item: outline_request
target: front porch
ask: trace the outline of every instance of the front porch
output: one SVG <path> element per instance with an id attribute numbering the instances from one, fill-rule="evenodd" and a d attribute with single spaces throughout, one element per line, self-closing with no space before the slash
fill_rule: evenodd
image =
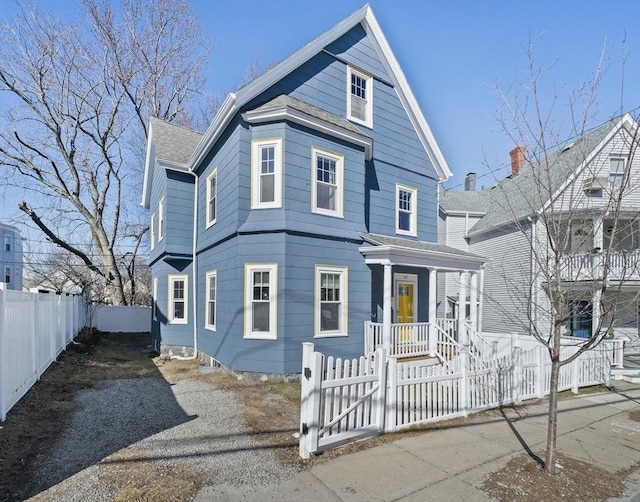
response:
<path id="1" fill-rule="evenodd" d="M 481 325 L 481 314 L 484 258 L 463 251 L 438 244 L 364 233 L 363 237 L 370 246 L 361 247 L 360 251 L 375 278 L 372 294 L 372 321 L 365 322 L 364 353 L 369 354 L 379 347 L 386 349 L 388 354 L 408 357 L 429 356 L 443 358 L 451 355 L 461 347 L 470 347 L 470 334 L 480 331 Z M 438 304 L 438 274 L 453 273 L 458 274 L 459 298 L 464 299 L 455 319 L 437 318 Z"/>

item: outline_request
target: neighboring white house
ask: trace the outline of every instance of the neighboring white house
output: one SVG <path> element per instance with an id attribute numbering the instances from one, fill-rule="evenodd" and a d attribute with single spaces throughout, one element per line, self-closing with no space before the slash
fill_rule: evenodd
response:
<path id="1" fill-rule="evenodd" d="M 23 255 L 21 234 L 17 228 L 6 224 L 0 223 L 0 274 L 0 282 L 6 284 L 6 289 L 18 290 L 22 290 L 23 284 Z"/>
<path id="2" fill-rule="evenodd" d="M 633 341 L 628 347 L 638 344 L 640 279 L 640 158 L 634 154 L 638 144 L 638 124 L 631 115 L 627 114 L 586 133 L 578 139 L 537 158 L 521 146 L 511 151 L 512 173 L 508 178 L 485 190 L 475 191 L 475 174 L 468 173 L 464 191 L 447 191 L 440 194 L 440 243 L 486 257 L 488 261 L 483 276 L 484 295 L 478 297 L 479 323 L 483 332 L 530 332 L 533 323 L 539 331 L 549 332 L 547 285 L 551 282 L 561 285 L 566 304 L 565 333 L 586 339 L 598 329 L 600 318 L 613 335 Z M 456 319 L 460 301 L 457 275 L 447 273 L 446 280 L 439 282 L 439 315 Z M 470 294 L 462 298 L 468 318 Z M 555 235 L 551 240 L 551 226 Z"/>

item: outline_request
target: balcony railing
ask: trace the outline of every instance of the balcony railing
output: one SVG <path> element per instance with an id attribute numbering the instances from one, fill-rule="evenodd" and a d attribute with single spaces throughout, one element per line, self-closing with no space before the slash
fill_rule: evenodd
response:
<path id="1" fill-rule="evenodd" d="M 607 280 L 619 281 L 640 280 L 640 249 L 625 251 L 612 251 L 608 254 L 601 252 L 596 253 L 592 252 L 575 253 L 561 257 L 560 268 L 560 277 L 562 281 L 578 281 L 599 280 L 606 276 Z M 552 268 L 553 263 L 549 263 Z"/>

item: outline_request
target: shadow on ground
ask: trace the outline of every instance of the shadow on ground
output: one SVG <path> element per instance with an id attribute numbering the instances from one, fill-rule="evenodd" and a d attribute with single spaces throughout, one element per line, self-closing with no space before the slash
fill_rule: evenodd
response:
<path id="1" fill-rule="evenodd" d="M 92 333 L 70 347 L 42 378 L 14 408 L 0 430 L 0 501 L 24 500 L 99 462 L 108 455 L 161 431 L 186 422 L 194 418 L 187 415 L 177 402 L 171 390 L 171 384 L 164 379 L 152 359 L 155 354 L 149 351 L 150 337 L 148 333 L 130 334 L 114 334 Z"/>

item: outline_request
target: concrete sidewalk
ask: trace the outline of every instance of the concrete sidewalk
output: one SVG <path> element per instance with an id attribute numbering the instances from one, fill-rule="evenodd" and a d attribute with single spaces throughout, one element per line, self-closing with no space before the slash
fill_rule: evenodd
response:
<path id="1" fill-rule="evenodd" d="M 539 452 L 545 448 L 547 401 L 543 400 L 514 410 L 496 411 L 461 424 L 408 437 L 355 453 L 341 456 L 317 465 L 279 484 L 258 487 L 217 485 L 202 489 L 195 498 L 197 502 L 228 500 L 259 501 L 396 501 L 429 501 L 491 500 L 480 488 L 487 474 L 501 469 L 513 457 L 530 451 Z M 559 401 L 558 450 L 571 457 L 589 462 L 610 471 L 624 470 L 640 460 L 640 423 L 629 419 L 628 412 L 640 407 L 640 385 L 615 381 L 616 391 L 565 398 Z M 628 495 L 623 500 L 640 502 L 640 496 Z M 636 491 L 637 485 L 626 492 Z"/>

